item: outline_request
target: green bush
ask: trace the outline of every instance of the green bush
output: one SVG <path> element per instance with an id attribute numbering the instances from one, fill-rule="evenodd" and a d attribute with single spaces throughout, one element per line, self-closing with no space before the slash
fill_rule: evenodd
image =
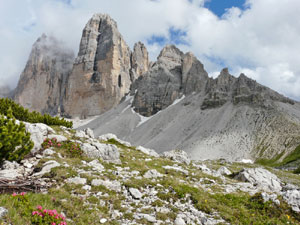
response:
<path id="1" fill-rule="evenodd" d="M 64 126 L 70 128 L 73 126 L 73 122 L 67 121 L 63 118 L 62 119 L 58 117 L 53 117 L 48 114 L 43 115 L 40 113 L 35 111 L 31 112 L 20 105 L 14 102 L 13 100 L 9 99 L 0 98 L 0 114 L 7 115 L 8 108 L 11 108 L 13 112 L 13 116 L 18 120 L 33 123 L 43 123 L 49 125 L 59 125 Z"/>
<path id="2" fill-rule="evenodd" d="M 21 122 L 18 124 L 16 124 L 16 121 L 12 114 L 12 109 L 8 108 L 6 115 L 7 117 L 0 115 L 0 164 L 4 160 L 14 161 L 18 161 L 22 160 L 25 155 L 28 154 L 33 147 L 33 143 L 30 139 L 30 133 L 26 132 L 25 125 Z"/>

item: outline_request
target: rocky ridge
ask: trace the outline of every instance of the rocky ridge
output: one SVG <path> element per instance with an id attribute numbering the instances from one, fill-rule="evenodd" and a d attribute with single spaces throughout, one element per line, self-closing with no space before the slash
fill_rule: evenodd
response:
<path id="1" fill-rule="evenodd" d="M 54 130 L 50 127 L 37 124 L 27 124 L 27 127 L 36 126 L 41 130 L 48 130 L 46 137 L 50 138 L 54 137 L 61 141 L 70 140 L 80 144 L 85 154 L 82 158 L 73 158 L 68 155 L 65 149 L 53 147 L 46 149 L 41 149 L 37 152 L 33 151 L 34 155 L 18 163 L 5 161 L 0 171 L 0 179 L 10 180 L 12 184 L 17 180 L 31 180 L 43 187 L 41 190 L 43 195 L 31 193 L 28 198 L 37 204 L 50 194 L 55 205 L 66 216 L 68 224 L 89 223 L 100 224 L 215 224 L 260 223 L 264 224 L 271 222 L 278 224 L 300 224 L 300 200 L 299 175 L 295 175 L 270 169 L 266 169 L 253 164 L 233 163 L 222 161 L 194 161 L 184 152 L 178 150 L 165 153 L 161 156 L 153 155 L 153 150 L 144 148 L 136 148 L 129 143 L 118 139 L 115 135 L 109 134 L 96 138 L 91 130 L 75 131 L 64 127 Z M 0 195 L 0 222 L 11 221 L 10 215 L 18 212 L 16 208 L 11 208 L 11 204 L 6 204 L 11 195 Z M 45 136 L 41 135 L 38 141 L 37 130 L 32 138 L 37 146 Z M 25 216 L 22 221 L 26 220 Z"/>

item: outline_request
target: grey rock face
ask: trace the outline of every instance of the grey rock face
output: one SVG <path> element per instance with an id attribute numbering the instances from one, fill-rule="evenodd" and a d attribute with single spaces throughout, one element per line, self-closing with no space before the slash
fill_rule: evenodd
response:
<path id="1" fill-rule="evenodd" d="M 202 64 L 190 53 L 185 54 L 173 45 L 167 45 L 161 52 L 156 63 L 152 67 L 146 74 L 138 79 L 132 87 L 132 93 L 136 92 L 132 105 L 135 111 L 144 116 L 150 116 L 167 107 L 183 95 L 189 94 L 193 92 L 199 92 L 204 89 L 208 76 Z"/>
<path id="2" fill-rule="evenodd" d="M 137 79 L 140 76 L 149 70 L 149 61 L 148 52 L 144 44 L 140 42 L 139 42 L 135 44 L 134 47 L 133 51 L 131 55 L 131 69 L 130 73 L 131 77 L 131 81 L 133 81 Z"/>
<path id="3" fill-rule="evenodd" d="M 117 104 L 128 91 L 131 84 L 130 74 L 131 62 L 131 51 L 118 30 L 116 22 L 106 14 L 95 14 L 89 21 L 83 30 L 79 53 L 75 61 L 71 75 L 69 77 L 66 92 L 66 97 L 64 101 L 64 115 L 68 116 L 85 118 L 87 116 L 98 115 L 108 110 Z"/>
<path id="4" fill-rule="evenodd" d="M 52 115 L 56 115 L 60 112 L 66 84 L 66 80 L 70 73 L 74 59 L 74 55 L 72 51 L 64 47 L 62 43 L 57 40 L 53 37 L 48 37 L 43 34 L 34 44 L 25 68 L 21 75 L 16 89 L 14 95 L 14 100 L 31 111 L 35 110 L 42 113 L 48 113 Z"/>
<path id="5" fill-rule="evenodd" d="M 262 168 L 249 168 L 241 171 L 235 176 L 235 179 L 245 182 L 249 182 L 262 190 L 266 191 L 277 192 L 279 193 L 282 189 L 281 182 L 278 177 L 267 170 L 266 170 Z"/>

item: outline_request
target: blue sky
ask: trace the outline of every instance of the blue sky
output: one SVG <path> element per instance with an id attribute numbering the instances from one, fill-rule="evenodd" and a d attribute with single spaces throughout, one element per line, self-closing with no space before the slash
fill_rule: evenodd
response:
<path id="1" fill-rule="evenodd" d="M 243 10 L 244 9 L 245 9 L 244 3 L 245 5 L 245 0 L 209 0 L 211 1 L 207 1 L 204 6 L 209 9 L 215 14 L 219 17 L 223 17 L 221 16 L 227 11 L 225 10 L 233 7 L 237 7 Z"/>

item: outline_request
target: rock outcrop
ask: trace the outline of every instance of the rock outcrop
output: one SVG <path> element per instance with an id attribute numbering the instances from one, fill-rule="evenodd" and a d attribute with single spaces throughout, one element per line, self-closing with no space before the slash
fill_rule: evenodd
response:
<path id="1" fill-rule="evenodd" d="M 161 52 L 156 63 L 151 68 L 144 76 L 140 77 L 132 87 L 132 93 L 136 92 L 132 106 L 133 106 L 135 111 L 144 116 L 150 116 L 155 114 L 159 111 L 164 109 L 173 103 L 177 99 L 185 95 L 187 95 L 193 92 L 199 92 L 203 90 L 208 79 L 208 75 L 203 66 L 192 53 L 187 53 L 185 54 L 173 45 L 167 45 Z"/>
<path id="2" fill-rule="evenodd" d="M 131 55 L 131 81 L 133 81 L 137 79 L 138 77 L 142 75 L 149 70 L 149 59 L 148 52 L 144 44 L 140 42 L 139 42 L 135 44 L 134 47 L 133 51 Z"/>
<path id="3" fill-rule="evenodd" d="M 53 37 L 49 37 L 43 34 L 34 44 L 25 68 L 20 77 L 14 96 L 15 101 L 31 111 L 37 111 L 43 113 L 48 113 L 52 115 L 57 115 L 60 111 L 60 107 L 62 102 L 62 98 L 64 94 L 66 80 L 71 70 L 74 56 L 72 51 L 64 47 L 62 43 L 57 40 Z"/>
<path id="4" fill-rule="evenodd" d="M 71 74 L 69 78 L 66 93 L 66 97 L 64 103 L 64 115 L 72 117 L 79 117 L 84 118 L 88 116 L 97 115 L 107 111 L 119 103 L 121 99 L 129 90 L 131 83 L 140 75 L 147 70 L 148 57 L 147 56 L 147 51 L 141 43 L 137 44 L 133 54 L 119 32 L 115 21 L 107 15 L 103 14 L 95 14 L 88 22 L 83 31 L 79 52 L 77 57 Z M 131 68 L 131 60 L 135 67 Z"/>

